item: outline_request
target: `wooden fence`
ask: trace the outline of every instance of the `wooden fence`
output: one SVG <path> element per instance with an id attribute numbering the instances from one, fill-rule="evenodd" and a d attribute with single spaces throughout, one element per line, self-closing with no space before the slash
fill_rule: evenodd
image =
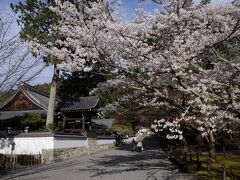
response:
<path id="1" fill-rule="evenodd" d="M 0 169 L 13 169 L 19 166 L 32 166 L 34 165 L 41 164 L 41 154 L 35 155 L 30 154 L 28 155 L 8 155 L 0 154 Z"/>

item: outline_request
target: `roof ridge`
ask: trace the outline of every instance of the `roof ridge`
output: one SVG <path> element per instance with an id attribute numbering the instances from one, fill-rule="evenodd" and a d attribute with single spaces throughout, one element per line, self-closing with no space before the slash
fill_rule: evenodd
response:
<path id="1" fill-rule="evenodd" d="M 38 89 L 33 86 L 30 85 L 24 82 L 23 85 L 23 87 L 27 87 L 26 88 L 35 92 L 49 98 L 50 96 L 50 94 L 41 90 Z M 22 88 L 21 86 L 20 88 Z"/>
<path id="2" fill-rule="evenodd" d="M 26 89 L 28 89 L 35 92 L 48 98 L 50 98 L 50 93 L 48 93 L 44 91 L 40 90 L 33 86 L 26 83 L 23 83 L 23 88 L 24 86 L 28 88 Z M 56 101 L 61 101 L 62 98 L 60 96 L 56 95 Z"/>
<path id="3" fill-rule="evenodd" d="M 30 91 L 24 91 L 23 89 L 23 92 L 30 100 L 31 101 L 35 104 L 41 108 L 45 109 L 46 110 L 47 110 L 45 106 L 44 108 L 44 105 L 40 102 L 39 101 L 34 95 L 32 95 Z"/>

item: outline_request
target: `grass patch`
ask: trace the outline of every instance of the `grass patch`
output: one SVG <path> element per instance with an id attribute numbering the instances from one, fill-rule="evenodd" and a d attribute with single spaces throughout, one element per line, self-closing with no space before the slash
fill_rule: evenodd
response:
<path id="1" fill-rule="evenodd" d="M 209 179 L 213 180 L 217 179 L 221 179 L 223 175 L 223 167 L 225 166 L 226 173 L 228 178 L 226 179 L 240 179 L 240 155 L 227 154 L 223 155 L 224 154 L 218 154 L 216 157 L 216 162 L 211 164 L 208 168 L 208 161 L 209 157 L 207 155 L 203 155 L 199 156 L 199 161 L 197 161 L 197 157 L 196 156 L 192 157 L 192 159 L 193 160 L 184 162 L 185 161 L 180 161 L 180 162 L 190 173 L 197 174 L 200 180 L 201 179 Z M 210 174 L 207 173 L 210 172 Z"/>

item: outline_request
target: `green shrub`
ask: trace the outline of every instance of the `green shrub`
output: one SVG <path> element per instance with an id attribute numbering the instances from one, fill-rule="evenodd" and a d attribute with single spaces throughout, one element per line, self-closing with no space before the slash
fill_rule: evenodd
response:
<path id="1" fill-rule="evenodd" d="M 59 130 L 58 126 L 54 123 L 51 123 L 49 124 L 44 128 L 51 132 L 55 132 Z"/>
<path id="2" fill-rule="evenodd" d="M 112 128 L 105 130 L 112 133 L 113 132 L 118 132 L 120 134 L 124 135 L 128 135 L 133 132 L 133 130 L 131 126 L 129 126 L 121 124 L 114 124 L 112 127 Z"/>
<path id="3" fill-rule="evenodd" d="M 41 116 L 39 114 L 35 113 L 26 113 L 26 115 L 25 120 L 24 118 L 21 122 L 21 125 L 25 127 L 28 126 L 30 126 L 28 127 L 32 130 L 38 129 L 44 126 L 45 122 L 45 120 L 41 118 Z"/>

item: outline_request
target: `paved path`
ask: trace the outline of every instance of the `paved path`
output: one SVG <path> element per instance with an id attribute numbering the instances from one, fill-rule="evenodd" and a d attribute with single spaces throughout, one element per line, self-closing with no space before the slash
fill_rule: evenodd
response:
<path id="1" fill-rule="evenodd" d="M 170 163 L 164 153 L 158 150 L 147 150 L 141 153 L 125 151 L 126 150 L 117 150 L 113 149 L 106 151 L 102 152 L 89 156 L 83 156 L 67 160 L 57 163 L 49 165 L 45 165 L 32 168 L 25 169 L 19 172 L 10 172 L 10 174 L 0 177 L 0 179 L 7 180 L 7 179 L 22 180 L 184 180 L 193 179 L 188 175 L 179 173 L 175 166 Z"/>

